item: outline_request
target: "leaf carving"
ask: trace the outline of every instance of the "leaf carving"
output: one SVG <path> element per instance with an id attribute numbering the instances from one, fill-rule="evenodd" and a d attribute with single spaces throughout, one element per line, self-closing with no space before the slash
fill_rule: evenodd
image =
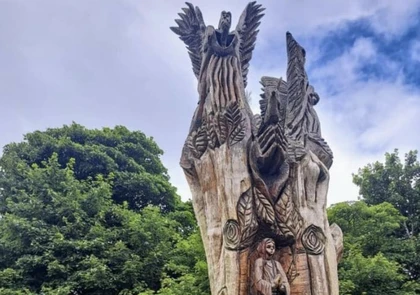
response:
<path id="1" fill-rule="evenodd" d="M 252 242 L 254 237 L 257 232 L 258 228 L 258 224 L 254 210 L 253 201 L 252 191 L 253 190 L 249 189 L 243 193 L 239 199 L 237 206 L 237 214 L 241 231 L 241 247 L 245 247 L 249 246 Z"/>
<path id="2" fill-rule="evenodd" d="M 228 106 L 226 110 L 225 116 L 229 125 L 229 126 L 232 130 L 232 126 L 234 126 L 238 124 L 241 120 L 242 119 L 242 115 L 241 113 L 237 102 L 234 102 Z"/>
<path id="3" fill-rule="evenodd" d="M 222 113 L 219 113 L 218 117 L 219 133 L 219 141 L 220 145 L 223 145 L 226 141 L 228 133 L 228 125 L 225 116 L 224 117 Z"/>
<path id="4" fill-rule="evenodd" d="M 245 136 L 245 131 L 244 120 L 238 104 L 239 103 L 235 102 L 228 107 L 227 107 L 225 115 L 229 130 L 229 137 L 230 145 L 233 145 L 241 141 Z"/>
<path id="5" fill-rule="evenodd" d="M 230 145 L 233 145 L 241 141 L 245 136 L 245 130 L 244 126 L 243 121 L 233 129 L 230 134 Z"/>
<path id="6" fill-rule="evenodd" d="M 283 232 L 283 234 L 287 236 L 291 232 L 295 237 L 298 236 L 302 229 L 303 223 L 302 218 L 296 209 L 292 200 L 291 195 L 291 190 L 289 185 L 287 185 L 281 196 L 275 206 L 276 218 L 279 229 Z"/>
<path id="7" fill-rule="evenodd" d="M 253 210 L 253 201 L 252 196 L 251 189 L 248 189 L 247 191 L 243 193 L 239 199 L 237 206 L 237 212 L 239 223 L 242 228 L 248 227 L 252 218 Z"/>
<path id="8" fill-rule="evenodd" d="M 254 190 L 256 208 L 257 210 L 257 214 L 259 218 L 268 224 L 274 224 L 275 222 L 275 214 L 274 209 L 271 203 L 268 198 L 261 193 L 256 187 Z"/>
<path id="9" fill-rule="evenodd" d="M 250 226 L 247 227 L 241 231 L 241 238 L 240 247 L 242 248 L 249 247 L 252 243 L 257 232 L 258 228 L 258 223 L 254 214 L 253 217 L 251 221 Z"/>
<path id="10" fill-rule="evenodd" d="M 206 127 L 206 123 L 205 123 L 195 131 L 192 132 L 188 139 L 188 146 L 190 150 L 194 156 L 195 157 L 199 159 L 204 153 L 206 151 L 208 144 Z"/>
<path id="11" fill-rule="evenodd" d="M 208 144 L 209 148 L 213 149 L 218 146 L 218 141 L 215 124 L 215 118 L 213 114 L 210 114 L 208 117 L 207 126 L 207 130 Z"/>

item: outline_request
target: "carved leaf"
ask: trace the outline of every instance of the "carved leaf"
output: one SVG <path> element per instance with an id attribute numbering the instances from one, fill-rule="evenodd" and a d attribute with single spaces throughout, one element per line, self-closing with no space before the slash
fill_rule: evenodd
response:
<path id="1" fill-rule="evenodd" d="M 301 217 L 295 207 L 291 197 L 291 193 L 290 186 L 286 186 L 286 188 L 277 202 L 275 206 L 276 218 L 279 229 L 285 231 L 284 234 L 287 235 L 287 231 L 291 231 L 295 237 L 298 235 L 302 228 L 303 222 Z"/>
<path id="2" fill-rule="evenodd" d="M 242 248 L 249 247 L 252 243 L 254 240 L 254 238 L 257 233 L 258 227 L 258 223 L 254 214 L 253 213 L 251 222 L 249 226 L 242 230 L 241 234 L 241 238 L 240 247 Z"/>
<path id="3" fill-rule="evenodd" d="M 275 214 L 274 209 L 268 198 L 261 193 L 256 187 L 254 190 L 256 208 L 257 210 L 257 214 L 259 218 L 268 224 L 274 224 L 275 222 Z"/>
<path id="4" fill-rule="evenodd" d="M 231 131 L 230 136 L 230 145 L 233 145 L 241 141 L 245 136 L 245 127 L 242 120 L 242 122 Z"/>
<path id="5" fill-rule="evenodd" d="M 213 114 L 208 115 L 207 128 L 208 144 L 209 148 L 213 149 L 218 146 L 218 140 L 215 125 L 215 118 Z"/>
<path id="6" fill-rule="evenodd" d="M 245 228 L 250 225 L 252 219 L 253 211 L 253 200 L 252 196 L 251 189 L 248 189 L 247 191 L 243 193 L 239 199 L 237 206 L 237 212 L 239 223 L 241 227 L 241 228 Z"/>
<path id="7" fill-rule="evenodd" d="M 245 131 L 244 120 L 240 109 L 237 102 L 233 102 L 226 110 L 225 116 L 228 124 L 229 132 L 230 145 L 233 145 L 241 141 L 245 136 Z"/>
<path id="8" fill-rule="evenodd" d="M 221 113 L 220 112 L 218 116 L 219 134 L 219 141 L 220 145 L 223 145 L 226 141 L 228 133 L 228 125 L 225 116 Z"/>
<path id="9" fill-rule="evenodd" d="M 253 198 L 251 188 L 244 193 L 240 196 L 237 206 L 237 212 L 239 223 L 241 230 L 241 247 L 245 247 L 249 246 L 252 242 L 254 237 L 257 232 L 258 228 L 258 224 L 254 210 L 253 204 Z"/>
<path id="10" fill-rule="evenodd" d="M 229 126 L 231 130 L 232 128 L 232 127 L 239 124 L 242 120 L 242 115 L 241 113 L 237 102 L 234 102 L 228 106 L 226 110 L 225 116 Z"/>
<path id="11" fill-rule="evenodd" d="M 205 129 L 206 124 L 203 124 L 202 126 L 197 129 L 197 131 L 193 131 L 189 137 L 188 140 L 188 146 L 190 150 L 194 156 L 195 157 L 199 159 L 204 153 L 206 150 L 208 145 L 206 127 Z"/>

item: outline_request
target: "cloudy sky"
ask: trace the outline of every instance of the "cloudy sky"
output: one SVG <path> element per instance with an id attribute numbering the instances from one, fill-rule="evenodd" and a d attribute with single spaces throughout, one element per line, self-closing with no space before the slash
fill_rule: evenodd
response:
<path id="1" fill-rule="evenodd" d="M 196 82 L 184 44 L 169 29 L 181 8 L 186 6 L 181 0 L 0 0 L 0 98 L 1 104 L 0 145 L 22 140 L 25 133 L 76 122 L 90 128 L 112 127 L 116 125 L 124 125 L 133 130 L 140 130 L 153 137 L 164 151 L 163 161 L 180 195 L 185 199 L 190 198 L 190 192 L 178 163 L 182 147 L 197 100 Z M 260 89 L 259 78 L 264 75 L 285 76 L 286 65 L 285 34 L 289 30 L 307 51 L 307 68 L 310 81 L 322 98 L 316 109 L 321 121 L 323 135 L 334 151 L 335 159 L 331 172 L 329 203 L 357 199 L 359 189 L 351 183 L 351 174 L 367 163 L 383 159 L 383 153 L 398 148 L 401 154 L 420 146 L 420 0 L 281 0 L 260 0 L 266 9 L 250 69 L 248 90 L 252 92 L 252 107 L 257 112 Z M 217 25 L 221 9 L 232 11 L 234 24 L 248 1 L 230 0 L 198 0 L 192 3 L 201 8 L 207 25 Z"/>

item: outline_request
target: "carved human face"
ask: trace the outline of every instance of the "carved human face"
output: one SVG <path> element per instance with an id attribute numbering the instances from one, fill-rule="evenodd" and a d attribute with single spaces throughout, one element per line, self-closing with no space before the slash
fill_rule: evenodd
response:
<path id="1" fill-rule="evenodd" d="M 266 245 L 266 252 L 268 257 L 270 257 L 274 254 L 275 250 L 275 246 L 274 242 L 268 242 Z"/>
<path id="2" fill-rule="evenodd" d="M 223 30 L 224 31 L 229 31 L 229 30 L 231 26 L 231 14 L 230 12 L 222 11 L 219 24 L 219 29 Z"/>

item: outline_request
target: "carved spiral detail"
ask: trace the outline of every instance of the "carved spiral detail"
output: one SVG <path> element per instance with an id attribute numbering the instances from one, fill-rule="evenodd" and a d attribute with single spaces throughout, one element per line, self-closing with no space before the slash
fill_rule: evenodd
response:
<path id="1" fill-rule="evenodd" d="M 302 236 L 302 243 L 308 253 L 314 255 L 319 255 L 323 253 L 325 247 L 325 243 L 326 239 L 324 234 L 321 228 L 316 226 L 312 224 L 308 227 L 305 230 Z"/>
<path id="2" fill-rule="evenodd" d="M 241 232 L 239 223 L 235 220 L 232 219 L 227 221 L 223 229 L 223 234 L 225 247 L 230 250 L 234 250 L 238 249 L 240 242 L 240 240 Z"/>

